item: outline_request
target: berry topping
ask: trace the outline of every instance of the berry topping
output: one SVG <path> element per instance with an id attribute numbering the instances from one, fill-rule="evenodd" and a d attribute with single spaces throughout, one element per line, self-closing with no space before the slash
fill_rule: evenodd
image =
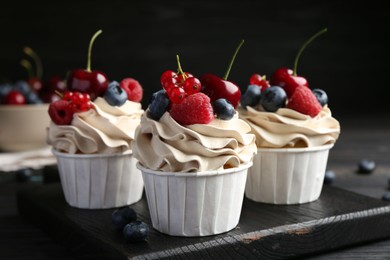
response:
<path id="1" fill-rule="evenodd" d="M 215 114 L 218 119 L 226 120 L 230 120 L 234 116 L 235 112 L 234 108 L 230 102 L 223 98 L 220 98 L 211 103 Z"/>
<path id="2" fill-rule="evenodd" d="M 132 78 L 124 78 L 120 83 L 120 87 L 126 91 L 128 100 L 135 102 L 139 102 L 142 100 L 143 94 L 143 89 L 139 82 L 136 80 Z"/>
<path id="3" fill-rule="evenodd" d="M 94 107 L 92 103 L 91 103 L 89 95 L 78 92 L 70 92 L 68 91 L 63 94 L 62 99 L 50 103 L 48 112 L 52 121 L 58 125 L 69 125 L 72 121 L 74 113 L 86 111 Z"/>
<path id="4" fill-rule="evenodd" d="M 260 103 L 264 110 L 270 112 L 275 112 L 280 108 L 286 107 L 286 103 L 287 97 L 286 93 L 281 87 L 277 86 L 272 86 L 268 88 L 261 94 L 260 101 Z"/>
<path id="5" fill-rule="evenodd" d="M 241 105 L 245 110 L 247 106 L 251 106 L 253 107 L 257 105 L 259 103 L 261 95 L 261 89 L 258 85 L 252 84 L 253 85 L 249 85 L 246 91 L 241 97 L 240 101 Z"/>
<path id="6" fill-rule="evenodd" d="M 12 90 L 8 92 L 3 99 L 3 103 L 9 105 L 22 105 L 26 104 L 26 99 L 25 97 L 20 91 L 16 90 Z"/>
<path id="7" fill-rule="evenodd" d="M 151 100 L 148 111 L 148 116 L 153 119 L 155 120 L 159 120 L 164 113 L 168 110 L 171 102 L 167 95 L 166 91 L 163 89 L 159 91 L 154 93 Z"/>
<path id="8" fill-rule="evenodd" d="M 321 105 L 322 106 L 326 106 L 324 105 L 328 104 L 328 97 L 325 91 L 321 89 L 314 89 L 312 90 L 313 94 L 314 94 Z"/>
<path id="9" fill-rule="evenodd" d="M 52 103 L 50 103 L 48 112 L 52 121 L 56 124 L 59 125 L 68 125 L 72 122 L 73 116 L 74 113 L 72 108 L 69 106 L 69 102 L 65 100 L 59 100 Z"/>
<path id="10" fill-rule="evenodd" d="M 135 210 L 127 206 L 125 207 L 124 207 L 117 209 L 112 213 L 111 218 L 112 223 L 115 225 L 118 231 L 122 231 L 126 224 L 127 224 L 133 221 L 136 221 L 137 217 Z"/>
<path id="11" fill-rule="evenodd" d="M 249 82 L 251 86 L 252 85 L 256 85 L 261 87 L 261 91 L 263 91 L 269 87 L 270 87 L 270 85 L 268 81 L 266 79 L 266 75 L 262 76 L 258 74 L 253 74 L 250 78 Z"/>
<path id="12" fill-rule="evenodd" d="M 318 101 L 316 97 L 311 90 L 307 87 L 302 86 L 298 86 L 289 100 L 287 106 L 289 108 L 304 114 L 314 117 L 322 110 L 322 106 L 321 105 Z"/>
<path id="13" fill-rule="evenodd" d="M 182 125 L 201 124 L 208 124 L 214 117 L 213 109 L 211 105 L 209 97 L 203 93 L 200 92 L 195 94 L 191 95 L 186 98 L 180 103 L 173 103 L 170 112 L 172 118 Z"/>
<path id="14" fill-rule="evenodd" d="M 128 97 L 126 91 L 122 88 L 121 88 L 119 83 L 116 81 L 112 81 L 109 85 L 104 95 L 104 99 L 112 106 L 122 106 L 128 99 Z"/>
<path id="15" fill-rule="evenodd" d="M 126 242 L 137 242 L 145 240 L 148 234 L 149 230 L 149 226 L 145 223 L 141 221 L 134 221 L 124 226 L 123 233 Z"/>
<path id="16" fill-rule="evenodd" d="M 181 103 L 188 95 L 192 95 L 200 91 L 201 87 L 201 83 L 199 79 L 196 78 L 191 74 L 187 72 L 183 72 L 180 62 L 179 55 L 176 55 L 178 67 L 178 74 L 170 70 L 165 71 L 161 76 L 160 81 L 163 87 L 166 91 L 169 98 L 172 103 Z"/>

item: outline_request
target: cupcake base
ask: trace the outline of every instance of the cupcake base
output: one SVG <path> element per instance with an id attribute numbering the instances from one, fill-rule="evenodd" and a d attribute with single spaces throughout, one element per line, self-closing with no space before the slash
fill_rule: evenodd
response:
<path id="1" fill-rule="evenodd" d="M 214 171 L 187 173 L 182 172 L 174 173 L 155 171 L 146 168 L 138 163 L 137 167 L 141 170 L 145 185 L 145 190 L 153 227 L 157 230 L 168 235 L 181 236 L 204 236 L 213 235 L 229 231 L 237 226 L 240 217 L 247 175 L 247 170 L 251 163 L 235 168 L 227 169 L 219 171 Z"/>
<path id="2" fill-rule="evenodd" d="M 245 190 L 245 196 L 253 201 L 272 204 L 300 204 L 314 201 L 318 199 L 322 189 L 329 151 L 333 146 L 333 144 L 318 147 L 308 148 L 259 148 L 253 160 L 253 165 L 248 171 L 248 178 Z"/>
<path id="3" fill-rule="evenodd" d="M 52 151 L 57 159 L 61 183 L 65 198 L 68 204 L 74 207 L 88 209 L 97 209 L 114 208 L 132 204 L 140 200 L 143 192 L 143 182 L 141 173 L 136 167 L 137 161 L 131 153 L 115 154 L 93 154 L 89 155 L 79 154 L 68 154 L 59 152 L 53 149 Z"/>

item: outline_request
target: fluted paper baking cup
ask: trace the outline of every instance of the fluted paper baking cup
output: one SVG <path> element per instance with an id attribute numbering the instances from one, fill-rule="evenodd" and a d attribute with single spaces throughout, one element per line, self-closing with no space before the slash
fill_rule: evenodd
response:
<path id="1" fill-rule="evenodd" d="M 245 191 L 245 196 L 249 199 L 258 202 L 274 204 L 300 204 L 314 201 L 318 199 L 321 193 L 326 169 L 329 151 L 333 146 L 333 144 L 318 147 L 302 148 L 282 148 L 278 149 L 270 148 L 259 148 L 253 160 L 253 165 L 248 171 L 248 176 Z"/>
<path id="2" fill-rule="evenodd" d="M 61 183 L 65 198 L 68 204 L 74 207 L 88 209 L 95 209 L 114 208 L 132 204 L 139 201 L 142 196 L 144 186 L 142 176 L 139 170 L 136 166 L 138 160 L 135 159 L 131 153 L 116 154 L 93 154 L 89 155 L 83 154 L 68 154 L 59 152 L 53 149 L 53 154 L 56 156 L 57 160 Z"/>
<path id="3" fill-rule="evenodd" d="M 153 227 L 157 230 L 168 235 L 181 236 L 204 236 L 213 235 L 229 231 L 236 227 L 240 218 L 248 167 L 252 165 L 251 163 L 236 168 L 232 168 L 219 171 L 193 172 L 192 173 L 176 172 L 164 172 L 151 170 L 144 167 L 139 162 L 137 166 L 142 172 L 149 209 Z"/>

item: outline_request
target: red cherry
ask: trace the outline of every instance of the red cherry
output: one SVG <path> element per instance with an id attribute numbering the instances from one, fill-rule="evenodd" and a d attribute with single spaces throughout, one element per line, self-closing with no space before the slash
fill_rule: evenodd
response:
<path id="1" fill-rule="evenodd" d="M 266 80 L 265 76 L 262 76 L 258 74 L 254 74 L 249 78 L 251 79 L 249 81 L 251 85 L 256 85 L 261 87 L 261 91 L 263 91 L 269 87 L 270 87 L 270 85 L 268 81 Z"/>
<path id="2" fill-rule="evenodd" d="M 95 33 L 91 39 L 89 46 L 88 52 L 87 67 L 86 69 L 77 69 L 70 72 L 67 78 L 67 86 L 70 91 L 78 91 L 84 93 L 88 93 L 93 100 L 100 96 L 103 96 L 106 91 L 108 87 L 109 81 L 104 73 L 99 71 L 91 71 L 91 53 L 93 44 L 97 36 L 103 32 L 100 30 Z"/>
<path id="3" fill-rule="evenodd" d="M 220 98 L 224 98 L 228 100 L 232 104 L 235 109 L 240 102 L 241 94 L 240 88 L 235 84 L 227 80 L 231 69 L 237 54 L 244 42 L 244 40 L 242 40 L 236 49 L 224 77 L 220 78 L 212 74 L 206 74 L 202 76 L 200 80 L 202 85 L 202 92 L 209 96 L 212 102 Z"/>
<path id="4" fill-rule="evenodd" d="M 224 98 L 228 100 L 233 106 L 235 109 L 238 105 L 241 97 L 241 92 L 239 87 L 235 84 L 229 81 L 220 78 L 212 74 L 205 74 L 200 79 L 202 86 L 202 92 L 209 96 L 211 101 L 212 102 L 220 98 Z"/>
<path id="5" fill-rule="evenodd" d="M 4 104 L 11 105 L 22 105 L 26 104 L 26 99 L 23 94 L 19 91 L 16 90 L 12 90 L 4 97 L 3 102 Z"/>
<path id="6" fill-rule="evenodd" d="M 270 80 L 271 85 L 276 85 L 281 86 L 285 90 L 288 97 L 290 98 L 293 94 L 296 88 L 300 86 L 308 87 L 308 83 L 306 79 L 297 75 L 297 71 L 298 63 L 300 57 L 305 48 L 315 39 L 326 32 L 328 31 L 326 27 L 308 39 L 302 46 L 299 50 L 295 58 L 294 62 L 294 66 L 293 70 L 286 68 L 281 68 L 274 72 L 274 73 L 271 77 L 271 82 Z"/>
<path id="7" fill-rule="evenodd" d="M 35 77 L 28 79 L 28 81 L 27 81 L 31 89 L 37 92 L 41 91 L 43 87 L 42 81 L 38 78 Z"/>
<path id="8" fill-rule="evenodd" d="M 306 79 L 302 77 L 293 75 L 293 70 L 286 68 L 281 68 L 277 70 L 276 70 L 271 77 L 270 81 L 271 85 L 276 85 L 282 87 L 285 91 L 288 97 L 291 97 L 293 93 L 298 86 L 303 86 L 308 87 L 308 83 Z"/>
<path id="9" fill-rule="evenodd" d="M 92 101 L 98 97 L 102 97 L 106 91 L 108 87 L 109 81 L 105 74 L 99 71 L 90 71 L 82 69 L 76 69 L 71 72 L 68 76 L 67 81 L 67 86 L 70 91 L 76 91 L 89 94 Z"/>
<path id="10" fill-rule="evenodd" d="M 47 84 L 48 84 L 49 88 L 53 90 L 53 91 L 57 91 L 61 93 L 63 93 L 66 89 L 66 85 L 64 80 L 59 76 L 52 76 L 49 80 Z"/>
<path id="11" fill-rule="evenodd" d="M 183 88 L 187 95 L 191 95 L 196 93 L 200 91 L 201 89 L 201 84 L 200 80 L 194 77 L 190 77 L 186 79 L 183 84 Z"/>

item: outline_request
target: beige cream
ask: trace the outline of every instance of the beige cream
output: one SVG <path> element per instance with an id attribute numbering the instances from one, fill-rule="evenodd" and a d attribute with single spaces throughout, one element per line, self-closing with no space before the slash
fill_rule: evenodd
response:
<path id="1" fill-rule="evenodd" d="M 183 126 L 179 124 L 166 112 L 158 121 L 148 118 L 145 112 L 142 117 L 140 126 L 136 131 L 135 139 L 133 143 L 133 154 L 140 161 L 143 166 L 153 170 L 158 170 L 166 172 L 189 172 L 194 171 L 199 172 L 216 170 L 220 170 L 226 168 L 238 167 L 242 164 L 250 163 L 257 148 L 255 144 L 255 136 L 250 133 L 250 126 L 238 117 L 237 113 L 232 120 L 223 120 L 215 119 L 208 124 L 198 124 Z"/>
<path id="2" fill-rule="evenodd" d="M 256 137 L 256 143 L 258 148 L 277 148 L 300 147 L 315 147 L 335 143 L 340 133 L 340 124 L 332 115 L 330 110 L 326 105 L 317 116 L 313 118 L 290 109 L 282 108 L 275 112 L 268 112 L 260 111 L 248 106 L 247 110 L 240 108 L 238 110 L 240 117 L 251 126 L 251 131 Z"/>
<path id="3" fill-rule="evenodd" d="M 123 153 L 132 149 L 131 144 L 134 138 L 135 130 L 139 123 L 143 111 L 140 103 L 128 101 L 123 105 L 119 107 L 109 105 L 103 98 L 99 97 L 94 102 L 94 108 L 87 111 L 75 114 L 71 125 L 57 125 L 51 122 L 48 132 L 48 143 L 52 145 L 55 150 L 62 152 L 73 154 L 77 153 L 86 154 L 100 154 Z"/>

